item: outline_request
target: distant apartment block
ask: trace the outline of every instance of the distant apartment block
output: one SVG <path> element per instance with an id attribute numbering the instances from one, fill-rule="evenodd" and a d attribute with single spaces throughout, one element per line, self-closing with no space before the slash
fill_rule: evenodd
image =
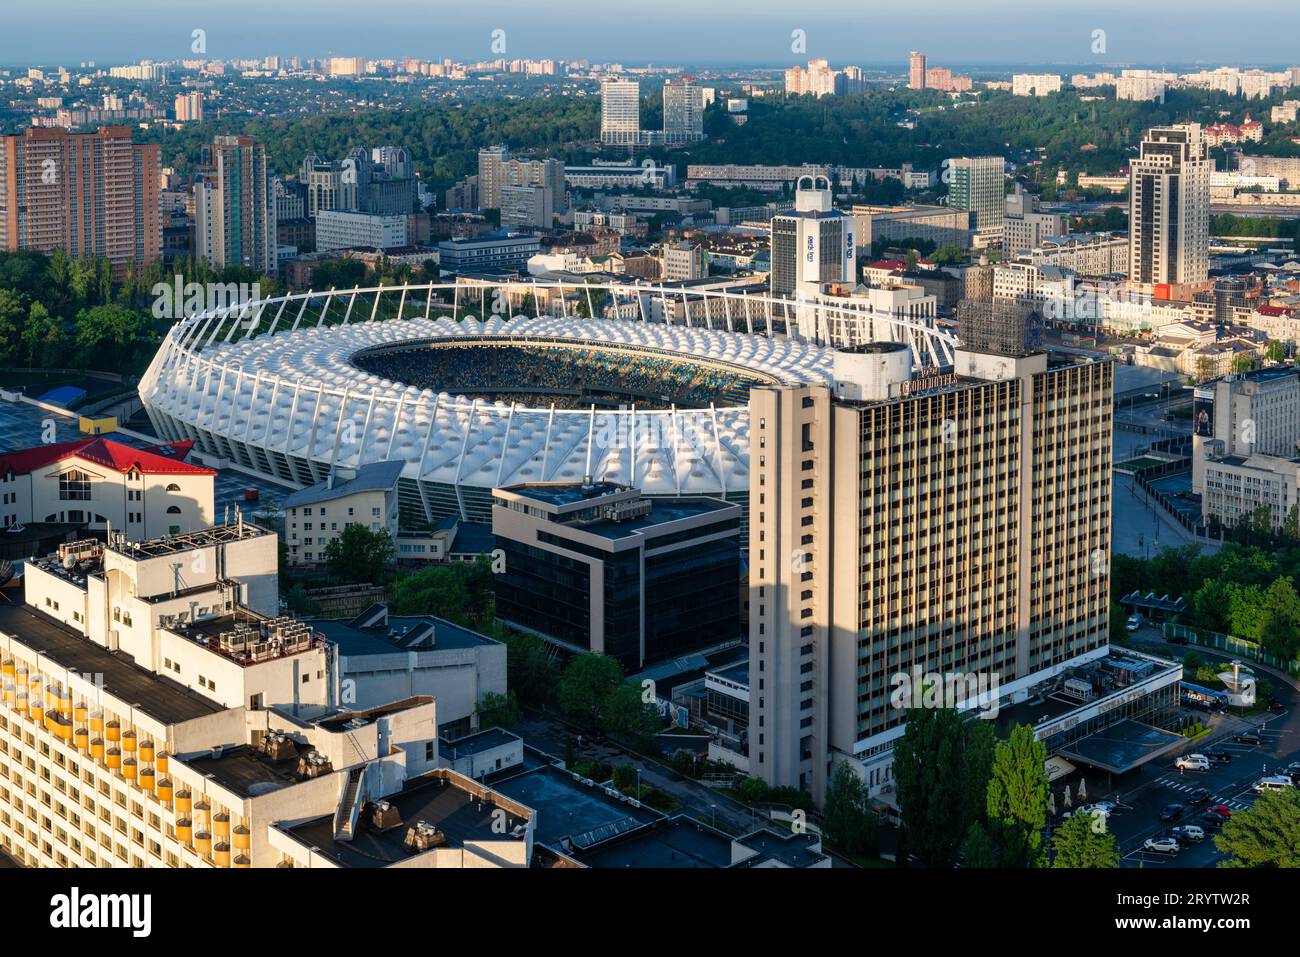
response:
<path id="1" fill-rule="evenodd" d="M 108 259 L 116 269 L 153 262 L 161 256 L 161 221 L 159 197 L 161 167 L 159 147 L 155 144 L 133 144 L 129 126 L 106 126 L 93 133 L 71 133 L 55 128 L 30 129 L 21 135 L 0 137 L 0 250 L 34 249 L 45 253 L 61 248 L 74 258 L 93 256 Z"/>

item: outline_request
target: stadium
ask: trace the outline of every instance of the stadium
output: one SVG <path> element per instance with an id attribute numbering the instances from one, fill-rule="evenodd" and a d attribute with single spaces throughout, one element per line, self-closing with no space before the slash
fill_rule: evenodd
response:
<path id="1" fill-rule="evenodd" d="M 393 458 L 405 463 L 398 490 L 404 516 L 431 521 L 452 514 L 469 521 L 489 521 L 493 487 L 528 482 L 577 482 L 587 478 L 637 485 L 650 496 L 709 495 L 748 502 L 748 393 L 753 386 L 830 381 L 834 350 L 783 321 L 788 301 L 714 293 L 689 298 L 678 288 L 515 283 L 512 290 L 459 283 L 296 294 L 198 313 L 174 325 L 139 384 L 140 397 L 157 435 L 169 441 L 192 440 L 207 459 L 297 487 L 325 480 L 330 471 Z M 911 342 L 921 364 L 941 362 L 952 342 L 930 328 L 902 323 L 886 330 L 878 317 L 864 335 Z M 487 303 L 518 302 L 521 285 L 528 296 L 512 317 L 492 314 Z M 608 319 L 577 315 L 599 295 Z M 812 327 L 836 320 L 819 306 Z"/>

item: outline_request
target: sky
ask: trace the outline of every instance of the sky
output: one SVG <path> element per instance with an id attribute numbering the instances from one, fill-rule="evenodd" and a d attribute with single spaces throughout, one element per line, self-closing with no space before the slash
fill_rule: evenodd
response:
<path id="1" fill-rule="evenodd" d="M 931 64 L 1212 65 L 1285 66 L 1299 60 L 1300 1 L 1260 0 L 1245 5 L 1216 0 L 915 0 L 804 0 L 360 0 L 0 0 L 0 63 L 57 65 L 92 60 L 99 64 L 193 57 L 194 30 L 204 30 L 207 57 L 218 58 L 281 55 L 494 59 L 493 31 L 502 30 L 506 57 L 576 59 L 630 64 L 733 63 L 785 66 L 814 57 L 827 57 L 833 64 L 898 65 L 912 48 L 926 52 Z"/>

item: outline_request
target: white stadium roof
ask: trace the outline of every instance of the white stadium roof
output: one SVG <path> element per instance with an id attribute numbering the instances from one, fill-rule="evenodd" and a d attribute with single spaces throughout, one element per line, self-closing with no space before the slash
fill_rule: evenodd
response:
<path id="1" fill-rule="evenodd" d="M 165 346 L 144 383 L 140 394 L 156 421 L 163 416 L 183 435 L 199 438 L 200 447 L 247 464 L 233 446 L 247 446 L 247 461 L 258 462 L 257 449 L 318 463 L 350 467 L 395 457 L 406 462 L 403 477 L 484 488 L 524 482 L 580 481 L 584 477 L 635 484 L 651 494 L 747 492 L 748 485 L 748 411 L 745 406 L 650 411 L 531 408 L 418 389 L 365 372 L 351 363 L 352 355 L 371 348 L 441 338 L 536 336 L 680 353 L 684 359 L 726 362 L 788 383 L 830 380 L 832 350 L 782 335 L 771 337 L 632 321 L 543 317 L 538 318 L 393 320 L 305 329 L 207 346 L 194 354 Z"/>

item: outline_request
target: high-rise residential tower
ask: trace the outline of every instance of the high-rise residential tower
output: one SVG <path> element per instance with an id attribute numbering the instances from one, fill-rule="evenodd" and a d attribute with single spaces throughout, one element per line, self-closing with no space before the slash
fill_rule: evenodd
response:
<path id="1" fill-rule="evenodd" d="M 909 89 L 924 89 L 927 85 L 927 56 L 919 51 L 911 51 L 909 57 Z"/>
<path id="2" fill-rule="evenodd" d="M 1210 177 L 1213 167 L 1199 123 L 1149 129 L 1130 168 L 1130 281 L 1151 284 L 1199 283 L 1207 280 L 1209 263 Z"/>
<path id="3" fill-rule="evenodd" d="M 503 202 L 502 190 L 508 187 L 537 187 L 549 191 L 548 207 L 556 211 L 564 210 L 565 198 L 565 168 L 562 161 L 553 159 L 529 160 L 513 158 L 508 147 L 497 145 L 480 149 L 478 157 L 478 200 L 480 209 L 501 209 Z"/>
<path id="4" fill-rule="evenodd" d="M 274 195 L 270 185 L 264 147 L 247 136 L 219 136 L 205 152 L 204 174 L 195 187 L 195 237 L 196 253 L 200 259 L 218 268 L 228 265 L 244 265 L 268 274 L 276 269 L 277 225 Z"/>
<path id="5" fill-rule="evenodd" d="M 634 146 L 639 144 L 641 137 L 639 114 L 639 85 L 636 80 L 610 79 L 602 80 L 600 89 L 601 97 L 601 142 L 606 145 L 617 145 Z"/>
<path id="6" fill-rule="evenodd" d="M 663 89 L 663 132 L 665 142 L 670 144 L 694 142 L 703 139 L 704 91 L 691 76 L 666 80 Z"/>
<path id="7" fill-rule="evenodd" d="M 48 252 L 61 247 L 73 257 L 93 256 L 105 258 L 118 268 L 157 260 L 161 251 L 159 202 L 160 158 L 158 145 L 133 144 L 129 126 L 103 127 L 94 133 L 73 134 L 58 128 L 30 129 L 20 136 L 0 136 L 0 250 L 33 249 Z"/>
<path id="8" fill-rule="evenodd" d="M 979 157 L 959 157 L 948 160 L 949 193 L 948 202 L 950 206 L 972 212 L 970 225 L 976 236 L 986 240 L 1001 241 L 1005 202 L 1005 163 L 1003 157 L 983 156 Z"/>

